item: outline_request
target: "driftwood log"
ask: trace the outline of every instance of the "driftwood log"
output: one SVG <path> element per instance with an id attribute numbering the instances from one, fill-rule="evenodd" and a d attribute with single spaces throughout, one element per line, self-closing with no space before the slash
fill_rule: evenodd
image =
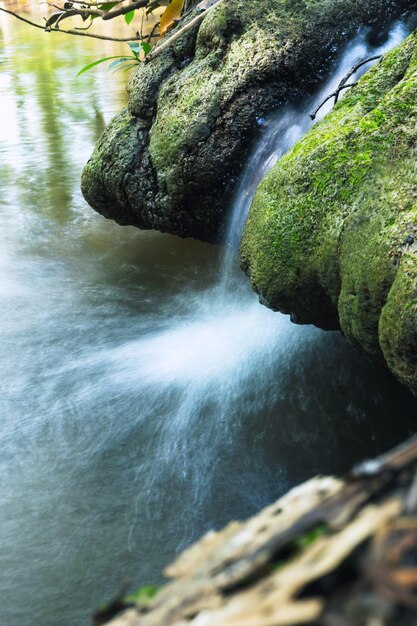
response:
<path id="1" fill-rule="evenodd" d="M 317 477 L 296 488 L 247 522 L 233 522 L 220 532 L 211 532 L 183 553 L 165 572 L 172 581 L 163 587 L 149 606 L 132 606 L 107 623 L 111 626 L 286 626 L 298 624 L 334 626 L 411 626 L 417 623 L 417 438 L 378 459 L 361 464 L 342 480 L 331 477 Z"/>

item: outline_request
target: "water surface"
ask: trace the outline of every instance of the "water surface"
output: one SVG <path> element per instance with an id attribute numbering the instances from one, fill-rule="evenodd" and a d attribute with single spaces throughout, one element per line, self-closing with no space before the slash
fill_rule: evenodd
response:
<path id="1" fill-rule="evenodd" d="M 79 191 L 80 172 L 105 124 L 125 103 L 124 75 L 111 76 L 103 68 L 75 81 L 75 71 L 93 59 L 123 51 L 123 47 L 86 40 L 40 35 L 2 16 L 0 52 L 0 206 L 2 229 L 0 260 L 0 434 L 1 494 L 0 521 L 0 623 L 15 626 L 85 626 L 93 609 L 113 595 L 127 575 L 137 585 L 159 581 L 163 565 L 191 540 L 235 517 L 246 518 L 291 486 L 316 473 L 342 472 L 358 459 L 387 449 L 416 430 L 416 401 L 387 373 L 356 353 L 339 334 L 292 325 L 287 318 L 261 307 L 232 258 L 226 261 L 221 248 L 161 234 L 120 227 L 95 214 L 84 202 Z M 266 121 L 264 132 L 283 132 L 278 117 Z M 292 133 L 300 122 L 299 111 L 286 111 Z M 248 208 L 240 193 L 237 219 Z M 243 176 L 242 187 L 251 195 Z"/>

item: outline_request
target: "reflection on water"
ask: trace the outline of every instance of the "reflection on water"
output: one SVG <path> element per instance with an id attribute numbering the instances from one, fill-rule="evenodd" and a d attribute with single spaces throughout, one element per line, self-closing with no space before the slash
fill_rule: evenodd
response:
<path id="1" fill-rule="evenodd" d="M 285 318 L 261 307 L 242 281 L 240 301 L 216 297 L 220 251 L 214 246 L 117 226 L 90 211 L 79 194 L 79 175 L 103 126 L 125 101 L 122 76 L 111 77 L 103 68 L 74 80 L 75 71 L 92 59 L 119 52 L 102 42 L 42 36 L 2 17 L 0 92 L 2 111 L 0 122 L 0 205 L 2 228 L 0 299 L 0 441 L 1 453 L 0 561 L 0 623 L 15 626 L 85 626 L 92 609 L 115 593 L 124 577 L 131 576 L 137 585 L 159 580 L 162 566 L 185 544 L 209 528 L 221 526 L 232 517 L 247 516 L 297 482 L 317 472 L 344 471 L 355 459 L 384 450 L 415 430 L 416 402 L 388 375 L 357 355 L 339 334 L 294 326 Z"/>

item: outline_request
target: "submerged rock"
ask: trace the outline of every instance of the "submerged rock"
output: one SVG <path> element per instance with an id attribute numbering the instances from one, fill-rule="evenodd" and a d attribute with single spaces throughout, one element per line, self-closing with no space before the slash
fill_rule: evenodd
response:
<path id="1" fill-rule="evenodd" d="M 251 142 L 260 130 L 259 119 L 285 102 L 311 90 L 323 76 L 337 53 L 338 47 L 352 37 L 358 27 L 378 21 L 382 25 L 415 3 L 407 0 L 259 0 L 229 0 L 207 15 L 198 31 L 188 33 L 153 61 L 139 67 L 129 83 L 129 105 L 111 123 L 98 144 L 83 173 L 82 190 L 87 201 L 100 213 L 119 222 L 213 241 L 221 234 L 225 213 Z"/>
<path id="2" fill-rule="evenodd" d="M 253 203 L 242 242 L 242 264 L 263 301 L 272 308 L 291 314 L 294 321 L 329 327 L 339 324 L 347 338 L 375 360 L 386 363 L 397 378 L 417 394 L 417 185 L 417 31 L 369 71 L 324 120 L 312 129 L 268 174 L 259 187 Z"/>

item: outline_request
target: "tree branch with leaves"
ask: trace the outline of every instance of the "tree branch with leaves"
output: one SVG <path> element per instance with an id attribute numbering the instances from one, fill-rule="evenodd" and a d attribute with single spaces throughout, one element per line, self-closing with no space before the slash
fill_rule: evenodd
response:
<path id="1" fill-rule="evenodd" d="M 109 2 L 74 0 L 65 0 L 63 4 L 58 4 L 51 2 L 44 2 L 48 7 L 56 10 L 44 17 L 44 23 L 40 24 L 14 11 L 0 6 L 0 10 L 31 26 L 48 33 L 55 32 L 110 41 L 127 43 L 131 53 L 127 56 L 119 55 L 100 59 L 89 64 L 80 70 L 77 76 L 103 62 L 112 61 L 109 68 L 116 71 L 129 69 L 144 60 L 152 60 L 184 34 L 199 24 L 208 12 L 225 0 L 204 0 L 196 4 L 191 0 L 117 0 Z M 125 37 L 117 37 L 98 33 L 88 32 L 97 19 L 107 22 L 115 18 L 123 16 L 127 26 L 130 26 L 134 19 L 136 11 L 142 11 L 142 19 L 140 28 L 132 35 Z M 196 8 L 199 12 L 191 20 L 158 45 L 158 40 L 165 36 L 189 10 Z M 144 34 L 143 29 L 143 15 L 148 18 L 150 14 L 159 16 L 150 33 Z M 62 28 L 61 24 L 65 21 L 74 18 L 81 18 L 84 25 L 80 27 Z"/>

